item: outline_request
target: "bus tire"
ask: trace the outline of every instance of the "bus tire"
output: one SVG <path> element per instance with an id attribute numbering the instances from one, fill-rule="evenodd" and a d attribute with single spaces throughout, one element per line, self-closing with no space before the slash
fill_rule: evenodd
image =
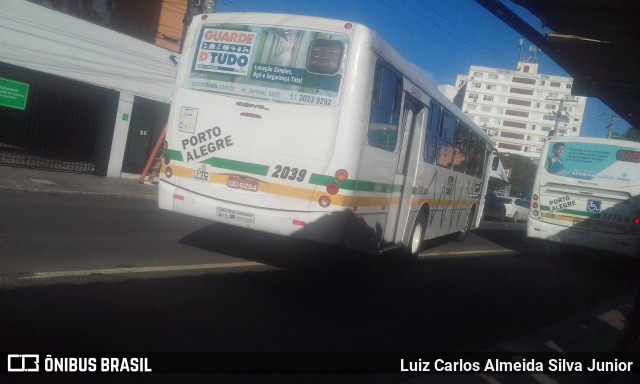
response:
<path id="1" fill-rule="evenodd" d="M 426 229 L 427 221 L 424 211 L 420 211 L 417 215 L 416 219 L 413 225 L 407 249 L 407 254 L 413 259 L 417 259 L 421 249 L 422 243 Z"/>
<path id="2" fill-rule="evenodd" d="M 457 234 L 455 240 L 458 242 L 463 242 L 469 235 L 473 218 L 474 217 L 475 207 L 473 207 L 467 216 L 467 218 L 464 229 Z"/>

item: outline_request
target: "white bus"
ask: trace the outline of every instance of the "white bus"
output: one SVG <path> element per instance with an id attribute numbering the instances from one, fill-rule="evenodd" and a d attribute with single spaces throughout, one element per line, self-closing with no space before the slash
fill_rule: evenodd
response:
<path id="1" fill-rule="evenodd" d="M 640 250 L 640 143 L 618 140 L 572 137 L 553 137 L 545 144 L 532 191 L 532 202 L 527 228 L 527 235 L 531 237 L 637 256 Z"/>
<path id="2" fill-rule="evenodd" d="M 159 190 L 159 208 L 233 225 L 342 246 L 371 253 L 400 246 L 417 256 L 423 239 L 458 233 L 463 236 L 480 222 L 492 148 L 489 137 L 426 80 L 422 73 L 365 26 L 348 22 L 311 17 L 275 14 L 221 13 L 196 16 L 188 30 L 170 111 Z"/>

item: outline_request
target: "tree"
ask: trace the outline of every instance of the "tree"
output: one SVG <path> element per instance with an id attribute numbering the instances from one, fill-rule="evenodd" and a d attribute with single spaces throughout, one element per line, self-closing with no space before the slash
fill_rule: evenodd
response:
<path id="1" fill-rule="evenodd" d="M 640 142 L 640 130 L 633 127 L 630 127 L 620 138 L 624 139 L 629 141 Z"/>
<path id="2" fill-rule="evenodd" d="M 511 169 L 509 180 L 511 187 L 511 195 L 516 196 L 523 192 L 529 194 L 532 189 L 537 169 L 537 164 L 529 158 L 521 155 L 513 154 L 502 154 L 500 157 L 505 169 Z"/>

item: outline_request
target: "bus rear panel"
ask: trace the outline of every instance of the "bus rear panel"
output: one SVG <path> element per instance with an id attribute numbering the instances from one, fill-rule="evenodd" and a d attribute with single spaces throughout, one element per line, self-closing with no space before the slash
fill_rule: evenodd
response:
<path id="1" fill-rule="evenodd" d="M 526 233 L 530 237 L 632 255 L 639 255 L 640 248 L 640 144 L 616 140 L 585 138 L 554 137 L 550 139 L 544 147 L 532 193 L 532 204 Z"/>

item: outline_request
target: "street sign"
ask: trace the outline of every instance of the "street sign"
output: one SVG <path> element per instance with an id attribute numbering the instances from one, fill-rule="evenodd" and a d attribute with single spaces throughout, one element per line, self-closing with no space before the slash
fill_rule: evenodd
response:
<path id="1" fill-rule="evenodd" d="M 3 78 L 0 78 L 0 106 L 1 106 L 23 110 L 26 108 L 29 84 L 15 81 Z"/>

